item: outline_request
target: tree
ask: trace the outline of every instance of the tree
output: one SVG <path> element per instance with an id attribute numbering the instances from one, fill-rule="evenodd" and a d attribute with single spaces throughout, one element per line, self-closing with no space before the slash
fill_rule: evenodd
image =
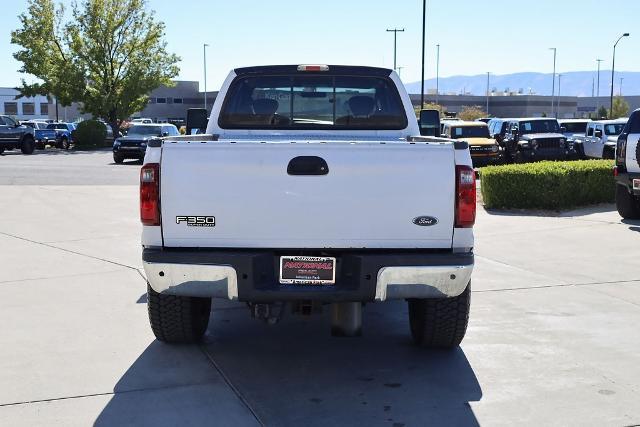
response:
<path id="1" fill-rule="evenodd" d="M 610 114 L 609 119 L 616 119 L 622 117 L 627 117 L 629 110 L 629 105 L 624 98 L 620 96 L 616 96 L 613 100 L 613 107 Z"/>
<path id="2" fill-rule="evenodd" d="M 473 121 L 479 118 L 487 117 L 487 113 L 479 106 L 463 106 L 461 110 L 458 114 L 458 118 L 467 121 Z"/>
<path id="3" fill-rule="evenodd" d="M 608 111 L 606 107 L 602 106 L 601 105 L 597 111 L 597 119 L 605 119 L 607 116 L 608 118 Z"/>
<path id="4" fill-rule="evenodd" d="M 11 41 L 22 48 L 13 56 L 22 63 L 21 72 L 31 74 L 40 79 L 41 83 L 27 84 L 23 78 L 20 90 L 25 97 L 37 94 L 52 94 L 64 105 L 80 101 L 82 111 L 108 122 L 117 137 L 122 121 L 146 106 L 149 92 L 161 85 L 172 85 L 171 79 L 177 76 L 179 57 L 166 51 L 164 36 L 164 23 L 156 21 L 154 13 L 147 11 L 146 0 L 84 0 L 81 4 L 73 3 L 70 22 L 64 22 L 64 6 L 51 0 L 29 0 L 27 12 L 20 15 L 21 28 L 12 32 Z"/>

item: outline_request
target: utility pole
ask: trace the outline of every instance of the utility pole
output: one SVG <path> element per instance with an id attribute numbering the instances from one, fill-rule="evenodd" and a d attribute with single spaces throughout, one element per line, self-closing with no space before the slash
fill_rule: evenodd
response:
<path id="1" fill-rule="evenodd" d="M 438 43 L 436 46 L 437 50 L 436 67 L 436 104 L 440 105 L 439 104 L 439 64 L 440 50 L 440 46 Z"/>
<path id="2" fill-rule="evenodd" d="M 600 69 L 601 63 L 604 60 L 600 59 L 596 59 L 597 63 L 597 75 L 596 98 L 597 96 L 596 103 L 596 113 L 600 107 L 599 103 L 599 99 L 600 81 Z"/>
<path id="3" fill-rule="evenodd" d="M 206 49 L 209 45 L 204 43 L 203 48 L 203 52 L 204 72 L 204 107 L 206 111 L 207 109 L 207 68 L 206 53 Z"/>
<path id="4" fill-rule="evenodd" d="M 615 63 L 615 57 L 616 47 L 619 41 L 624 37 L 628 37 L 630 33 L 625 33 L 619 37 L 615 43 L 613 47 L 612 67 L 611 84 L 610 107 L 609 118 L 611 119 L 612 118 L 613 108 L 613 99 L 614 85 Z"/>
<path id="5" fill-rule="evenodd" d="M 489 114 L 489 98 L 490 76 L 490 72 L 487 72 L 487 80 L 486 99 L 486 112 L 488 116 Z"/>
<path id="6" fill-rule="evenodd" d="M 625 77 L 620 77 L 619 94 L 619 96 L 622 96 L 622 85 L 624 78 Z"/>
<path id="7" fill-rule="evenodd" d="M 592 78 L 592 97 L 591 95 L 592 99 L 595 95 L 595 78 Z"/>
<path id="8" fill-rule="evenodd" d="M 401 71 L 404 67 L 405 68 L 407 67 L 399 66 L 397 68 L 399 77 L 401 77 Z"/>
<path id="9" fill-rule="evenodd" d="M 394 55 L 393 66 L 394 72 L 396 69 L 397 47 L 397 33 L 400 32 L 405 32 L 404 28 L 400 29 L 395 28 L 393 29 L 388 29 L 385 31 L 389 32 L 393 32 L 394 34 Z"/>
<path id="10" fill-rule="evenodd" d="M 559 114 L 560 103 L 561 87 L 561 80 L 562 74 L 558 74 L 558 91 L 556 111 L 556 118 L 558 118 Z"/>
<path id="11" fill-rule="evenodd" d="M 554 105 L 555 85 L 556 64 L 556 60 L 557 48 L 553 47 L 548 50 L 553 50 L 554 54 L 553 59 L 553 71 L 552 84 L 551 105 L 551 116 L 553 116 L 554 112 Z"/>
<path id="12" fill-rule="evenodd" d="M 424 108 L 424 93 L 425 71 L 425 46 L 426 40 L 425 42 L 426 34 L 426 0 L 423 0 L 423 5 L 422 28 L 422 55 L 421 60 L 422 64 L 421 79 L 421 102 L 420 109 Z"/>

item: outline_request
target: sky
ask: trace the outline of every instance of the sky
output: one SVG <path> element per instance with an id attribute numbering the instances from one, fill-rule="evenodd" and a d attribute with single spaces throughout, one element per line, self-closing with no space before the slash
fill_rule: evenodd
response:
<path id="1" fill-rule="evenodd" d="M 312 63 L 362 65 L 393 67 L 393 34 L 386 29 L 398 28 L 406 31 L 397 34 L 397 62 L 403 82 L 420 81 L 421 58 L 422 0 L 325 0 L 319 1 L 263 0 L 147 0 L 148 5 L 165 24 L 168 49 L 181 57 L 179 80 L 199 80 L 203 90 L 203 44 L 207 43 L 207 89 L 217 90 L 231 68 L 254 65 Z M 618 44 L 615 70 L 640 71 L 640 31 L 635 24 L 640 13 L 640 0 L 609 0 L 605 3 L 595 0 L 427 0 L 426 65 L 425 78 L 435 77 L 436 71 L 436 44 L 440 44 L 440 76 L 514 73 L 519 72 L 551 72 L 553 68 L 553 52 L 548 48 L 557 47 L 557 72 L 595 70 L 597 57 L 603 59 L 602 70 L 610 69 L 613 43 L 624 31 L 632 34 Z M 25 0 L 5 1 L 0 16 L 0 59 L 4 65 L 0 69 L 0 87 L 16 87 L 23 76 L 18 71 L 20 64 L 11 56 L 18 48 L 10 43 L 10 31 L 20 25 L 16 16 L 28 8 Z"/>

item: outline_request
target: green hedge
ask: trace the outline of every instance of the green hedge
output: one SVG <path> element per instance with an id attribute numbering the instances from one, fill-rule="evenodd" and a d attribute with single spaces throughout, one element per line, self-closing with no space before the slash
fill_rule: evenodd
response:
<path id="1" fill-rule="evenodd" d="M 105 124 L 96 120 L 86 120 L 79 123 L 74 135 L 74 143 L 77 148 L 89 148 L 104 147 L 107 133 Z"/>
<path id="2" fill-rule="evenodd" d="M 484 167 L 480 170 L 481 192 L 485 208 L 513 208 L 558 210 L 567 208 L 614 201 L 615 185 L 612 160 L 586 160 L 588 161 L 543 162 Z"/>

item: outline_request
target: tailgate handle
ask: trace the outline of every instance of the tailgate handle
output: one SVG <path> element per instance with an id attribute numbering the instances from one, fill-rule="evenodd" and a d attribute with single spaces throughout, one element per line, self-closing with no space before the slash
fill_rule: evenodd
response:
<path id="1" fill-rule="evenodd" d="M 299 156 L 292 159 L 289 163 L 287 169 L 287 173 L 290 175 L 327 175 L 329 171 L 328 165 L 323 158 L 315 156 Z"/>

